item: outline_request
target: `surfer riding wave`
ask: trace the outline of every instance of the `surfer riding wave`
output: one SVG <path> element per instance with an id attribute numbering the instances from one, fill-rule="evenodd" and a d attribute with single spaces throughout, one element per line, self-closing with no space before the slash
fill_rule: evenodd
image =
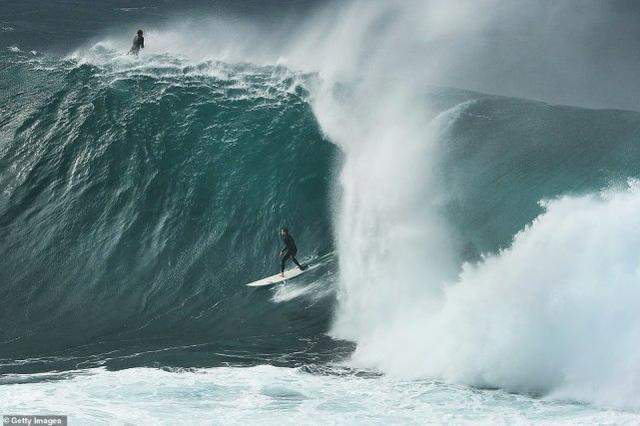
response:
<path id="1" fill-rule="evenodd" d="M 298 261 L 295 256 L 297 253 L 297 247 L 293 238 L 289 233 L 287 228 L 283 227 L 281 230 L 281 234 L 285 247 L 281 250 L 280 254 L 281 258 L 281 276 L 284 277 L 284 271 L 287 260 L 291 259 L 294 263 L 301 270 L 305 270 L 306 266 L 301 265 Z"/>

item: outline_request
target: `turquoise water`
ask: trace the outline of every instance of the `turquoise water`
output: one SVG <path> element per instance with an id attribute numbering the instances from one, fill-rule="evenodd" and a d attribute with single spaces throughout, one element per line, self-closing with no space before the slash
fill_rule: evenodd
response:
<path id="1" fill-rule="evenodd" d="M 140 345 L 140 340 L 191 343 L 203 343 L 218 334 L 218 343 L 232 347 L 235 339 L 280 333 L 290 325 L 286 313 L 265 302 L 262 295 L 240 286 L 278 269 L 279 227 L 287 224 L 304 246 L 304 258 L 315 259 L 331 251 L 329 204 L 330 170 L 338 151 L 322 138 L 297 76 L 281 68 L 260 68 L 210 63 L 189 66 L 158 57 L 141 67 L 136 61 L 99 66 L 16 55 L 4 56 L 10 65 L 2 73 L 12 81 L 32 80 L 30 87 L 14 84 L 15 93 L 4 93 L 3 130 L 8 142 L 3 146 L 4 164 L 11 164 L 1 172 L 6 195 L 3 199 L 3 277 L 5 297 L 17 302 L 3 311 L 3 354 L 43 354 L 83 345 L 78 354 Z M 296 320 L 301 335 L 283 339 L 282 345 L 304 348 L 303 337 L 314 337 L 328 323 L 329 298 Z M 235 328 L 239 312 L 253 312 L 241 315 L 242 331 Z M 306 309 L 304 305 L 291 309 L 289 316 Z M 30 258 L 29 268 L 21 261 Z"/>

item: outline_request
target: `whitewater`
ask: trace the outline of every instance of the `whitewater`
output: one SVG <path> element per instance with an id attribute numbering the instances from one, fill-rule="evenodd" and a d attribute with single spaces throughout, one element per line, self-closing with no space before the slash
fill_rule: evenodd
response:
<path id="1" fill-rule="evenodd" d="M 476 19 L 477 7 L 469 1 L 452 8 L 443 3 L 355 2 L 322 10 L 294 29 L 268 34 L 246 23 L 213 20 L 196 42 L 183 34 L 190 24 L 180 21 L 147 30 L 148 48 L 138 59 L 125 55 L 127 40 L 111 33 L 60 58 L 10 48 L 0 53 L 2 84 L 1 105 L 0 294 L 6 302 L 0 312 L 0 414 L 23 412 L 69 414 L 71 424 L 156 423 L 366 424 L 483 423 L 499 424 L 634 423 L 640 421 L 639 312 L 640 285 L 640 112 L 588 109 L 446 87 L 444 78 L 461 62 L 464 41 L 495 24 L 491 18 Z M 272 273 L 279 246 L 277 231 L 284 224 L 292 230 L 306 259 L 321 265 L 294 282 L 268 290 L 249 290 L 242 284 Z M 422 60 L 414 57 L 415 48 L 432 47 Z"/>

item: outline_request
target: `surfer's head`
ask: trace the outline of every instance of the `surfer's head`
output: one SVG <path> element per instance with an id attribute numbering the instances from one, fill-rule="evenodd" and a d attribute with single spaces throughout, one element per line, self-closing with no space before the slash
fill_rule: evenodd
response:
<path id="1" fill-rule="evenodd" d="M 140 28 L 137 32 L 138 35 L 142 36 L 143 34 L 143 30 L 141 29 Z"/>
<path id="2" fill-rule="evenodd" d="M 288 235 L 288 228 L 284 227 L 282 227 L 281 230 L 281 235 Z"/>

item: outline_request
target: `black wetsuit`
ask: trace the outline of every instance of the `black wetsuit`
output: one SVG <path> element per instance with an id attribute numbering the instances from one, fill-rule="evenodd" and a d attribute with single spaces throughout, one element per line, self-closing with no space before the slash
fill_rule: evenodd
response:
<path id="1" fill-rule="evenodd" d="M 144 49 L 144 37 L 141 35 L 136 35 L 134 39 L 133 40 L 133 44 L 131 48 L 130 53 L 137 55 L 138 55 L 140 48 Z"/>
<path id="2" fill-rule="evenodd" d="M 285 264 L 288 259 L 292 259 L 292 260 L 300 269 L 304 269 L 300 264 L 295 257 L 297 252 L 297 248 L 293 239 L 289 234 L 283 235 L 283 241 L 286 247 L 282 251 L 281 272 L 284 272 Z"/>

